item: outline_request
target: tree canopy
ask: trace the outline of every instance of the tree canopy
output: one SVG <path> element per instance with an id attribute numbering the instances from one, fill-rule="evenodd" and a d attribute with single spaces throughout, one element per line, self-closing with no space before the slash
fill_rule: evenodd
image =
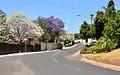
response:
<path id="1" fill-rule="evenodd" d="M 39 24 L 40 28 L 41 26 L 42 28 L 44 32 L 44 33 L 40 39 L 41 41 L 46 42 L 55 42 L 56 38 L 58 41 L 58 38 L 60 35 L 65 33 L 64 26 L 64 24 L 62 20 L 58 18 L 53 17 L 55 16 L 51 16 L 49 17 L 45 18 L 47 17 L 38 17 L 37 21 L 35 21 Z"/>
<path id="2" fill-rule="evenodd" d="M 10 33 L 14 38 L 12 38 L 16 41 L 20 41 L 18 42 L 23 41 L 24 41 L 25 38 L 29 38 L 34 39 L 37 37 L 38 37 L 42 36 L 43 32 L 43 31 L 40 26 L 39 28 L 38 25 L 37 25 L 31 21 L 30 22 L 24 14 L 15 14 L 11 16 L 9 16 L 7 17 L 6 24 L 7 24 L 9 29 L 11 30 L 9 31 Z"/>
<path id="3" fill-rule="evenodd" d="M 103 34 L 104 26 L 106 25 L 104 25 L 106 22 L 106 20 L 104 16 L 105 16 L 103 11 L 97 11 L 96 16 L 94 19 L 95 32 L 96 39 L 99 39 Z"/>
<path id="4" fill-rule="evenodd" d="M 114 0 L 110 0 L 105 8 L 105 11 L 98 11 L 97 10 L 96 15 L 94 19 L 94 23 L 93 26 L 90 26 L 88 23 L 84 22 L 81 26 L 80 30 L 80 34 L 81 34 L 83 39 L 85 39 L 91 37 L 93 37 L 89 35 L 96 33 L 95 34 L 94 36 L 98 41 L 95 46 L 91 47 L 90 46 L 90 50 L 101 50 L 101 49 L 105 50 L 109 50 L 113 49 L 118 45 L 120 44 L 120 10 L 116 10 L 115 7 L 115 5 Z M 90 32 L 94 32 L 95 33 L 90 33 Z"/>
<path id="5" fill-rule="evenodd" d="M 88 37 L 89 39 L 91 35 L 90 34 L 90 25 L 85 21 L 84 21 L 80 28 L 80 35 L 82 39 L 86 39 L 87 41 Z"/>

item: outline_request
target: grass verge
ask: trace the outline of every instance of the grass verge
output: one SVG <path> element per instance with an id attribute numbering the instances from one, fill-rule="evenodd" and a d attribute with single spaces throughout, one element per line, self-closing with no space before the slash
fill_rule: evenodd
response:
<path id="1" fill-rule="evenodd" d="M 92 54 L 82 54 L 83 58 L 81 58 L 81 56 L 80 51 L 79 51 L 72 55 L 76 57 L 80 60 L 80 61 L 94 65 L 101 67 L 106 68 L 117 71 L 120 71 L 120 49 L 117 49 L 117 50 L 107 53 Z"/>
<path id="2" fill-rule="evenodd" d="M 88 59 L 93 60 L 100 62 L 109 64 L 114 65 L 120 66 L 120 49 L 116 49 L 118 50 L 111 51 L 113 52 L 105 53 L 91 54 L 83 54 L 83 58 L 84 57 Z"/>

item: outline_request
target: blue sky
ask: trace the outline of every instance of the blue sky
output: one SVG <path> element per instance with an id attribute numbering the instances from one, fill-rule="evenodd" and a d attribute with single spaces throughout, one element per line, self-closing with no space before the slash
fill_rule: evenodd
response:
<path id="1" fill-rule="evenodd" d="M 80 25 L 84 20 L 88 20 L 86 21 L 90 22 L 90 18 L 89 13 L 94 13 L 98 10 L 102 10 L 101 6 L 106 6 L 106 4 L 107 4 L 109 0 L 1 0 L 0 3 L 1 1 L 0 5 L 0 9 L 5 11 L 8 15 L 10 15 L 16 12 L 22 12 L 24 13 L 32 20 L 36 19 L 38 16 L 55 16 L 60 18 L 65 22 L 65 26 L 68 30 L 69 31 L 74 33 L 79 31 Z M 120 0 L 115 0 L 116 8 L 119 9 L 120 7 Z M 80 16 L 75 16 L 78 14 L 80 14 Z"/>

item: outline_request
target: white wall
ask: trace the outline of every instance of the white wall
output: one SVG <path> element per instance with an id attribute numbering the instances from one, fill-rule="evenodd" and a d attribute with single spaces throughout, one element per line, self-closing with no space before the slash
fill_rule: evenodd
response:
<path id="1" fill-rule="evenodd" d="M 75 42 L 80 42 L 81 43 L 86 44 L 85 40 L 83 39 L 79 39 L 81 40 L 75 40 Z M 91 44 L 89 43 L 94 42 L 97 40 L 89 38 L 87 44 Z"/>
<path id="2" fill-rule="evenodd" d="M 81 40 L 75 40 L 75 42 L 85 43 L 85 40 L 83 39 L 79 39 Z"/>

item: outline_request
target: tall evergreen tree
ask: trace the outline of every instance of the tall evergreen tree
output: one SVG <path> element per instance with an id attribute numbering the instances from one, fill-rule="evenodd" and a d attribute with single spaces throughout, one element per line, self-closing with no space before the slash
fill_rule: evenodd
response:
<path id="1" fill-rule="evenodd" d="M 86 43 L 88 41 L 88 37 L 89 39 L 91 35 L 90 34 L 90 25 L 85 21 L 84 21 L 80 28 L 80 35 L 82 39 L 86 39 Z"/>
<path id="2" fill-rule="evenodd" d="M 106 20 L 104 16 L 105 16 L 103 11 L 97 11 L 96 16 L 94 20 L 95 32 L 95 36 L 97 40 L 102 36 L 102 33 L 104 29 L 104 26 L 106 22 Z"/>
<path id="3" fill-rule="evenodd" d="M 112 18 L 114 18 L 116 14 L 116 12 L 114 0 L 110 0 L 107 6 L 106 12 L 106 16 Z"/>

